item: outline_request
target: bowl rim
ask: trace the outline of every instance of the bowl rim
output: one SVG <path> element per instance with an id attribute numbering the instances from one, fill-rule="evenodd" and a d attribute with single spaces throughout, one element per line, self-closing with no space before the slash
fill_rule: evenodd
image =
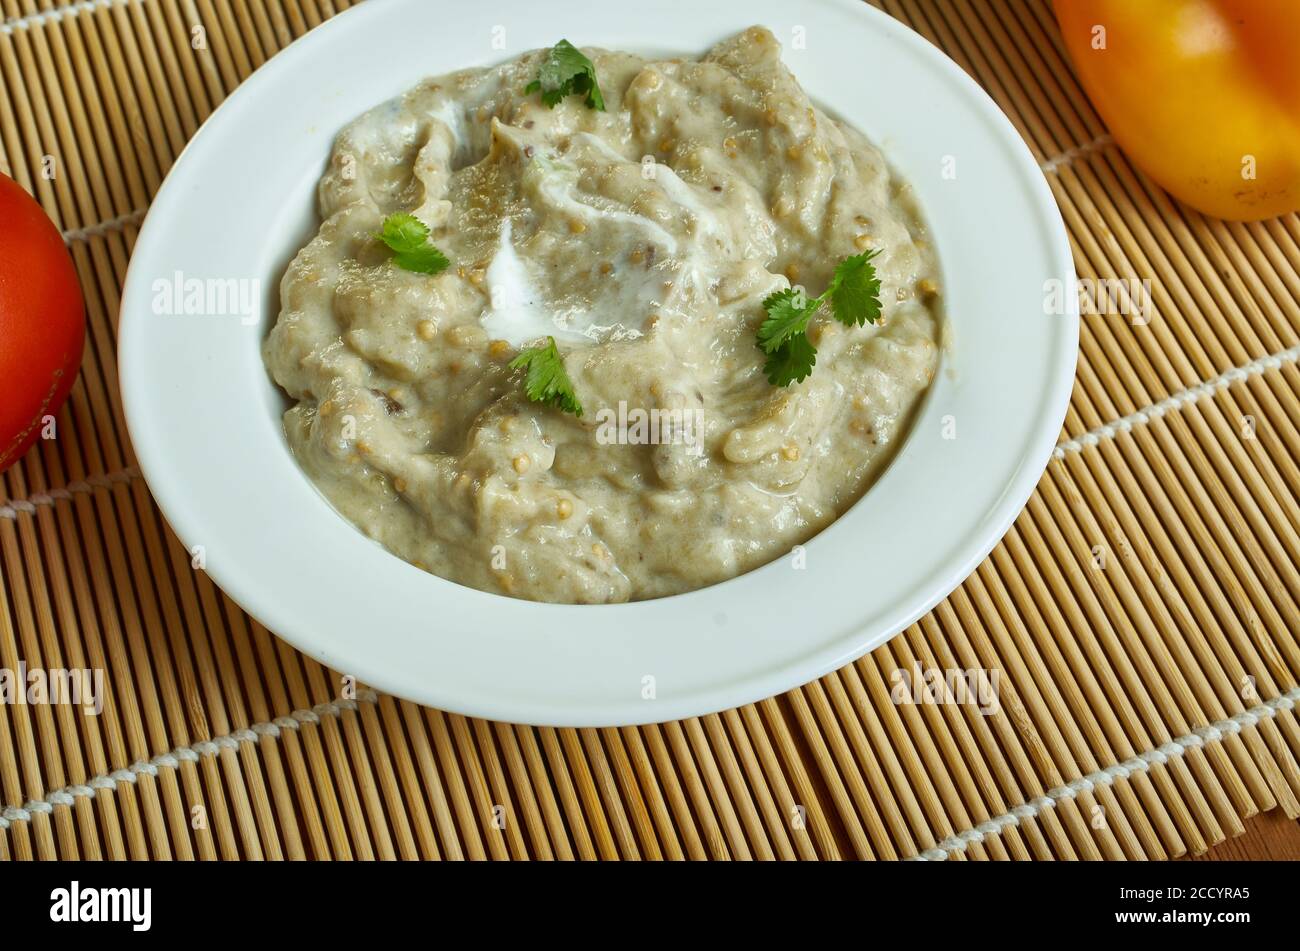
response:
<path id="1" fill-rule="evenodd" d="M 383 551 L 384 567 L 337 533 L 340 526 L 374 547 L 337 513 L 325 506 L 336 526 L 299 522 L 307 536 L 348 555 L 365 574 L 391 627 L 357 639 L 359 615 L 328 586 L 317 597 L 332 598 L 353 627 L 342 635 L 319 605 L 310 604 L 300 580 L 280 572 L 279 590 L 256 576 L 262 540 L 249 533 L 231 540 L 240 558 L 212 560 L 205 570 L 223 591 L 270 630 L 330 667 L 392 694 L 450 711 L 501 720 L 559 726 L 610 726 L 660 722 L 739 706 L 804 684 L 873 650 L 927 613 L 976 569 L 1013 523 L 1052 456 L 1073 385 L 1078 336 L 1077 302 L 1067 295 L 1066 308 L 1044 340 L 1039 384 L 1023 387 L 1039 409 L 998 491 L 980 497 L 954 553 L 935 564 L 910 589 L 851 625 L 840 605 L 819 603 L 811 621 L 832 633 L 802 653 L 788 648 L 777 626 L 796 631 L 808 613 L 794 610 L 795 581 L 780 574 L 782 559 L 717 585 L 662 599 L 618 605 L 549 605 L 488 594 L 432 578 Z M 162 354 L 187 353 L 173 346 L 172 329 L 148 328 L 150 284 L 166 248 L 196 191 L 195 168 L 238 136 L 238 121 L 279 83 L 283 86 L 345 34 L 411 11 L 419 0 L 374 0 L 341 13 L 279 52 L 220 104 L 187 145 L 159 189 L 137 239 L 124 286 L 119 333 L 119 369 L 127 424 L 141 469 L 164 516 L 187 549 L 227 530 L 216 521 L 235 512 L 239 499 L 214 479 L 194 498 L 189 487 L 212 459 L 181 435 L 172 411 L 159 408 L 159 395 L 176 392 L 178 372 L 160 368 Z M 1043 237 L 1044 279 L 1074 280 L 1073 257 L 1054 197 L 1037 162 L 1013 126 L 983 90 L 941 51 L 888 15 L 856 0 L 814 0 L 799 16 L 825 27 L 835 18 L 860 21 L 948 84 L 1005 153 L 1005 167 L 1038 219 L 1027 224 Z M 425 585 L 462 635 L 483 623 L 494 639 L 502 626 L 523 622 L 541 629 L 544 645 L 505 641 L 518 651 L 493 671 L 485 671 L 475 643 L 439 643 L 444 652 L 430 658 L 407 613 L 399 615 L 389 602 L 418 591 Z M 809 553 L 855 551 L 845 534 L 866 524 L 864 503 L 921 470 L 906 466 L 923 416 L 933 415 L 936 391 L 963 390 L 944 373 L 937 376 L 905 442 L 882 476 L 857 504 L 804 546 Z M 645 677 L 658 684 L 651 657 L 680 675 L 688 670 L 692 650 L 724 681 L 645 697 Z M 730 7 L 734 30 L 778 17 L 774 0 Z M 587 681 L 627 677 L 627 697 L 576 697 Z M 656 631 L 677 639 L 681 657 L 654 650 L 628 636 Z M 723 673 L 725 657 L 751 648 L 758 654 L 739 677 Z M 231 447 L 239 427 L 205 416 L 224 436 L 202 451 Z M 320 552 L 298 550 L 309 568 L 325 580 L 331 573 Z M 644 6 L 680 13 L 696 9 L 681 0 L 642 0 Z M 222 352 L 218 333 L 208 328 L 191 332 Z M 555 681 L 539 688 L 528 680 L 532 668 Z M 211 372 L 199 356 L 183 356 L 199 375 Z M 727 627 L 750 622 L 752 642 Z M 921 206 L 941 245 L 931 206 Z M 759 599 L 763 608 L 733 604 L 737 599 Z M 839 115 L 851 114 L 831 97 L 827 104 Z M 307 629 L 309 612 L 327 631 Z M 686 636 L 677 627 L 691 622 L 699 628 Z M 880 504 L 871 505 L 875 518 L 888 519 Z M 596 624 L 613 630 L 596 640 Z M 818 580 L 816 592 L 837 590 Z M 564 672 L 567 665 L 581 668 L 573 678 Z M 497 6 L 521 8 L 519 0 Z"/>

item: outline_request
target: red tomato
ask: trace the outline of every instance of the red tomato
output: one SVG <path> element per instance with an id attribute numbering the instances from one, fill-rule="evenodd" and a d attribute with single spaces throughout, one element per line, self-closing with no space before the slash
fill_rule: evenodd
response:
<path id="1" fill-rule="evenodd" d="M 83 353 L 85 325 L 83 300 L 73 263 L 60 233 L 38 205 L 18 184 L 0 173 L 0 472 L 16 462 L 41 434 L 44 417 L 56 415 L 74 383 Z"/>

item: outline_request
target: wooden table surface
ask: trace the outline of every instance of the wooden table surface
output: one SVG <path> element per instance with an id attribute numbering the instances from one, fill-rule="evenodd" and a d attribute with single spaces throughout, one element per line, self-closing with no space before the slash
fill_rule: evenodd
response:
<path id="1" fill-rule="evenodd" d="M 1281 810 L 1276 809 L 1253 817 L 1245 822 L 1246 832 L 1240 836 L 1229 839 L 1199 856 L 1188 856 L 1189 860 L 1198 861 L 1237 860 L 1300 860 L 1300 822 L 1289 820 Z"/>

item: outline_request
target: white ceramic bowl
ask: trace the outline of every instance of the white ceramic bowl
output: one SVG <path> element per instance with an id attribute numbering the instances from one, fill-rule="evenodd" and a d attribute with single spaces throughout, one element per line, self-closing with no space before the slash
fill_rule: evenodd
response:
<path id="1" fill-rule="evenodd" d="M 322 662 L 395 695 L 465 714 L 551 725 L 612 725 L 661 721 L 737 706 L 805 683 L 860 656 L 923 615 L 966 577 L 1001 537 L 1028 498 L 1057 439 L 1073 380 L 1078 314 L 1045 315 L 1044 282 L 1074 277 L 1065 231 L 1043 175 L 1009 122 L 961 69 L 907 28 L 857 0 L 698 2 L 655 0 L 603 5 L 595 17 L 587 0 L 450 5 L 422 0 L 372 0 L 327 22 L 271 60 L 232 95 L 200 130 L 160 189 L 139 237 L 126 282 L 120 328 L 121 383 L 130 430 L 141 467 L 169 523 L 187 546 L 202 546 L 207 570 L 218 584 L 264 625 Z M 263 367 L 258 347 L 278 311 L 278 282 L 294 252 L 316 231 L 315 190 L 334 136 L 349 120 L 432 74 L 496 62 L 559 40 L 653 54 L 695 54 L 751 24 L 767 25 L 783 43 L 785 59 L 815 101 L 868 134 L 918 192 L 943 264 L 951 340 L 944 364 L 897 459 L 859 503 L 806 546 L 802 571 L 788 557 L 714 587 L 655 601 L 605 606 L 540 605 L 472 590 L 419 571 L 370 541 L 332 509 L 291 458 L 281 427 L 282 398 Z M 260 280 L 253 318 L 161 314 L 154 281 L 172 281 L 184 277 Z"/>

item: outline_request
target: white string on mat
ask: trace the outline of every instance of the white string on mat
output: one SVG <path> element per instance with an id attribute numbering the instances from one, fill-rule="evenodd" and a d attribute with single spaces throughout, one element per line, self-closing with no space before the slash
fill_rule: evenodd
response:
<path id="1" fill-rule="evenodd" d="M 1219 741 L 1248 727 L 1255 726 L 1262 720 L 1275 718 L 1281 711 L 1292 710 L 1300 699 L 1300 687 L 1296 687 L 1266 702 L 1228 718 L 1196 729 L 1192 732 L 1123 762 L 1089 774 L 1060 787 L 1049 790 L 1045 795 L 1014 807 L 1002 814 L 939 842 L 935 847 L 912 857 L 909 861 L 944 861 L 952 854 L 965 851 L 972 843 L 983 842 L 986 836 L 1000 833 L 1006 827 L 1019 825 L 1022 820 L 1033 819 L 1045 810 L 1055 808 L 1057 804 L 1099 786 L 1108 786 L 1135 773 L 1147 772 L 1152 766 L 1180 757 L 1192 748 Z"/>
<path id="2" fill-rule="evenodd" d="M 92 12 L 100 8 L 109 8 L 115 5 L 126 3 L 130 0 L 80 0 L 68 5 L 13 18 L 0 23 L 0 34 L 10 35 L 19 30 L 24 30 L 54 22 L 83 13 Z"/>
<path id="3" fill-rule="evenodd" d="M 0 519 L 16 520 L 19 513 L 34 514 L 38 506 L 50 506 L 61 500 L 70 500 L 74 495 L 91 493 L 97 488 L 108 488 L 115 484 L 126 484 L 140 477 L 139 469 L 131 467 L 126 469 L 104 475 L 96 475 L 83 480 L 74 481 L 66 486 L 35 494 L 22 499 L 9 500 L 6 504 L 0 506 Z"/>
<path id="4" fill-rule="evenodd" d="M 1264 356 L 1244 365 L 1233 368 L 1216 377 L 1175 393 L 1156 403 L 1094 429 L 1078 437 L 1066 440 L 1058 444 L 1053 453 L 1053 459 L 1063 459 L 1068 452 L 1080 452 L 1105 440 L 1115 438 L 1121 433 L 1131 430 L 1227 388 L 1233 384 L 1300 361 L 1300 344 L 1277 353 Z"/>
<path id="5" fill-rule="evenodd" d="M 122 230 L 128 226 L 137 226 L 144 220 L 147 209 L 137 209 L 131 212 L 83 228 L 67 230 L 61 233 L 66 244 L 102 236 Z"/>
<path id="6" fill-rule="evenodd" d="M 1296 687 L 1255 707 L 1195 730 L 1136 756 L 1050 790 L 1045 794 L 940 842 L 936 846 L 908 859 L 912 861 L 941 861 L 1006 828 L 1034 818 L 1059 803 L 1100 786 L 1106 786 L 1184 755 L 1189 749 L 1216 742 L 1293 708 L 1300 699 L 1300 687 Z M 263 736 L 278 737 L 283 729 L 298 730 L 304 723 L 319 723 L 323 716 L 339 717 L 345 710 L 358 710 L 358 702 L 378 703 L 378 693 L 367 689 L 360 691 L 356 700 L 342 700 L 325 703 L 224 735 L 160 754 L 152 759 L 90 779 L 86 784 L 70 785 L 24 805 L 7 807 L 0 814 L 0 830 L 9 828 L 13 822 L 28 821 L 36 814 L 50 814 L 56 805 L 73 806 L 77 798 L 93 798 L 97 789 L 114 789 L 119 782 L 134 783 L 140 775 L 156 776 L 160 768 L 177 768 L 181 762 L 216 755 L 221 749 L 237 749 L 240 742 L 256 742 Z"/>
<path id="7" fill-rule="evenodd" d="M 1063 168 L 1072 164 L 1080 158 L 1115 144 L 1113 138 L 1109 133 L 1105 133 L 1087 143 L 1070 149 L 1042 163 L 1039 167 L 1047 174 L 1055 174 Z"/>
<path id="8" fill-rule="evenodd" d="M 176 769 L 182 761 L 197 762 L 200 758 L 214 756 L 224 749 L 236 750 L 244 742 L 256 743 L 263 736 L 278 737 L 282 730 L 298 730 L 305 723 L 318 724 L 324 717 L 339 717 L 345 710 L 358 710 L 358 701 L 374 704 L 378 702 L 378 695 L 374 690 L 362 689 L 355 700 L 341 700 L 319 704 L 309 710 L 301 710 L 224 735 L 159 754 L 150 759 L 91 779 L 87 783 L 70 785 L 50 793 L 42 799 L 30 801 L 21 806 L 8 806 L 0 814 L 0 830 L 8 829 L 13 822 L 30 821 L 33 815 L 51 813 L 56 805 L 72 806 L 78 798 L 93 798 L 99 789 L 113 790 L 120 783 L 135 783 L 140 775 L 156 776 L 160 768 Z"/>

